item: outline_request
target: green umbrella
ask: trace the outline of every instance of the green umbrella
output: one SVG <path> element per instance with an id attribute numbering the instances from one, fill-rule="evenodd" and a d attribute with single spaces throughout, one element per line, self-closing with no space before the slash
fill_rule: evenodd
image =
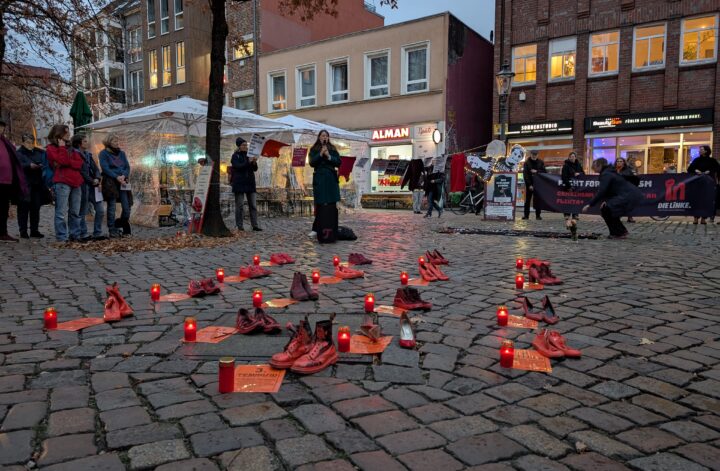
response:
<path id="1" fill-rule="evenodd" d="M 81 126 L 88 124 L 92 121 L 92 113 L 85 96 L 82 91 L 78 91 L 76 95 L 70 111 L 70 115 L 73 120 L 73 125 L 75 129 Z"/>

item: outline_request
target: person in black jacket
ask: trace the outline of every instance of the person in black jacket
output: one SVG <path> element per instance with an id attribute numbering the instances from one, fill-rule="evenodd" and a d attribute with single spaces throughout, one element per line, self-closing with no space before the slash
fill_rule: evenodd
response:
<path id="1" fill-rule="evenodd" d="M 692 161 L 687 170 L 688 174 L 705 175 L 710 177 L 716 185 L 716 194 L 718 181 L 720 177 L 720 164 L 716 159 L 711 156 L 712 152 L 708 145 L 704 145 L 700 147 L 700 155 Z M 706 224 L 706 218 L 702 217 L 700 222 L 702 224 Z M 694 217 L 693 224 L 698 224 L 698 217 Z M 714 222 L 714 216 L 711 217 L 711 222 Z M 713 196 L 717 203 L 717 198 L 714 194 Z M 712 214 L 716 214 L 714 210 Z"/>
<path id="2" fill-rule="evenodd" d="M 625 239 L 629 233 L 619 218 L 629 213 L 640 203 L 643 197 L 642 193 L 635 185 L 616 173 L 604 157 L 593 161 L 592 169 L 600 174 L 599 179 L 600 185 L 596 194 L 581 211 L 585 214 L 589 208 L 602 201 L 601 206 L 601 215 L 605 221 L 610 233 L 609 239 Z"/>
<path id="3" fill-rule="evenodd" d="M 640 180 L 636 173 L 631 166 L 627 163 L 626 159 L 622 157 L 618 157 L 615 162 L 615 170 L 617 174 L 621 176 L 634 185 L 638 187 Z M 627 216 L 627 222 L 632 223 L 636 222 L 632 216 Z"/>
<path id="4" fill-rule="evenodd" d="M 421 209 L 423 190 L 423 178 L 424 170 L 423 161 L 420 159 L 415 159 L 410 161 L 407 169 L 401 181 L 401 189 L 407 185 L 413 193 L 413 211 L 416 215 L 421 213 Z"/>
<path id="5" fill-rule="evenodd" d="M 561 173 L 563 188 L 566 192 L 571 190 L 571 180 L 585 173 L 579 160 L 578 160 L 576 152 L 572 151 L 569 154 L 563 165 Z M 578 218 L 578 214 L 564 213 L 564 215 L 566 222 L 566 226 L 570 227 Z"/>
<path id="6" fill-rule="evenodd" d="M 51 202 L 51 195 L 43 179 L 42 170 L 47 164 L 44 150 L 34 146 L 35 138 L 30 134 L 23 134 L 21 138 L 22 144 L 17 150 L 17 154 L 24 172 L 29 191 L 29 198 L 19 201 L 17 214 L 20 237 L 26 239 L 31 238 L 44 238 L 43 234 L 39 232 L 40 207 Z M 28 217 L 30 221 L 30 231 L 28 234 Z"/>
<path id="7" fill-rule="evenodd" d="M 538 173 L 545 173 L 546 171 L 544 163 L 538 156 L 538 151 L 534 150 L 530 152 L 530 158 L 524 163 L 523 170 L 524 183 L 526 188 L 525 193 L 524 215 L 522 219 L 529 219 L 531 200 L 535 209 L 537 220 L 542 220 L 541 211 L 537 206 L 536 202 L 533 198 L 534 191 L 533 176 Z"/>
<path id="8" fill-rule="evenodd" d="M 258 224 L 256 202 L 256 184 L 254 172 L 258 171 L 257 159 L 248 157 L 247 153 L 249 145 L 243 138 L 238 137 L 236 140 L 237 149 L 231 158 L 232 176 L 231 182 L 232 190 L 235 195 L 235 214 L 236 226 L 238 230 L 243 231 L 243 225 L 244 215 L 243 206 L 246 195 L 250 214 L 250 219 L 253 231 L 262 231 Z"/>
<path id="9" fill-rule="evenodd" d="M 88 150 L 89 144 L 87 136 L 80 134 L 75 134 L 71 141 L 71 146 L 79 152 L 83 157 L 84 161 L 83 166 L 80 171 L 83 177 L 84 182 L 82 186 L 80 213 L 80 241 L 85 242 L 91 240 L 103 240 L 107 239 L 102 232 L 102 225 L 105 215 L 103 200 L 97 201 L 96 194 L 96 188 L 100 190 L 101 178 L 101 172 L 92 155 Z M 92 237 L 88 233 L 87 222 L 86 218 L 91 205 L 94 209 L 94 223 Z"/>
<path id="10" fill-rule="evenodd" d="M 442 195 L 444 179 L 444 174 L 440 172 L 432 172 L 432 165 L 426 168 L 425 176 L 426 174 L 425 183 L 425 194 L 427 198 L 428 206 L 428 211 L 424 217 L 428 218 L 432 216 L 432 212 L 433 206 L 438 212 L 438 217 L 442 216 L 443 209 L 439 206 L 439 201 Z"/>

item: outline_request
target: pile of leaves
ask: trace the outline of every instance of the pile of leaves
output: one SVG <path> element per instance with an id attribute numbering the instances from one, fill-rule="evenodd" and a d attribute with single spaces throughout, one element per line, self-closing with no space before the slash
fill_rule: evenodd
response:
<path id="1" fill-rule="evenodd" d="M 196 234 L 179 233 L 172 237 L 150 238 L 146 239 L 134 238 L 121 238 L 102 241 L 84 243 L 74 242 L 63 244 L 53 244 L 57 248 L 97 252 L 107 255 L 130 252 L 165 251 L 193 248 L 214 248 L 228 245 L 238 241 L 244 237 L 243 233 L 235 233 L 230 237 L 206 237 Z"/>

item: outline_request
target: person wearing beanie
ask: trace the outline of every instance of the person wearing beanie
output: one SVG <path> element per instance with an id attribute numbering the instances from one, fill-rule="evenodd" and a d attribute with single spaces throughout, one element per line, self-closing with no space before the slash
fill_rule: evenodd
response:
<path id="1" fill-rule="evenodd" d="M 248 148 L 248 142 L 239 136 L 236 140 L 237 149 L 232 156 L 231 161 L 232 174 L 231 181 L 232 190 L 235 196 L 235 216 L 236 226 L 238 230 L 243 231 L 244 212 L 243 207 L 245 198 L 247 198 L 250 216 L 250 220 L 253 231 L 261 231 L 257 219 L 256 196 L 256 183 L 254 174 L 258 169 L 257 158 L 249 158 L 247 154 Z"/>

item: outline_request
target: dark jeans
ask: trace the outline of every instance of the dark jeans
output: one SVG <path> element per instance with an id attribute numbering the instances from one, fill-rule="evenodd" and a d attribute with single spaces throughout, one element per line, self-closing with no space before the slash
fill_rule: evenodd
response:
<path id="1" fill-rule="evenodd" d="M 116 204 L 118 200 L 114 199 L 108 199 L 106 202 L 107 226 L 111 235 L 118 235 L 121 231 L 115 226 L 116 217 L 115 219 L 116 211 Z M 124 221 L 129 221 L 131 207 L 130 206 L 127 191 L 119 191 L 119 200 L 121 204 L 121 215 L 120 219 Z"/>
<path id="2" fill-rule="evenodd" d="M 10 200 L 12 193 L 12 185 L 4 184 L 0 184 L 0 236 L 8 235 L 7 228 L 7 221 L 9 212 Z"/>
<path id="3" fill-rule="evenodd" d="M 628 232 L 624 225 L 622 223 L 620 217 L 611 215 L 611 211 L 605 206 L 601 208 L 601 215 L 605 222 L 608 228 L 609 232 L 611 236 L 621 236 L 627 234 Z"/>
<path id="4" fill-rule="evenodd" d="M 258 227 L 256 201 L 256 192 L 250 193 L 235 193 L 235 211 L 236 227 L 239 229 L 243 229 L 244 219 L 244 201 L 246 194 L 248 204 L 251 226 L 254 228 Z"/>
<path id="5" fill-rule="evenodd" d="M 440 214 L 442 213 L 442 209 L 434 199 L 434 194 L 431 190 L 427 195 L 428 203 L 428 208 L 427 215 L 432 215 L 432 209 L 435 208 L 438 212 Z"/>
<path id="6" fill-rule="evenodd" d="M 579 215 L 576 213 L 563 213 L 565 218 L 568 219 L 566 218 L 572 217 L 572 219 L 578 219 Z"/>
<path id="7" fill-rule="evenodd" d="M 32 187 L 30 194 L 30 201 L 21 201 L 18 206 L 17 215 L 19 230 L 21 234 L 28 232 L 28 217 L 30 222 L 30 232 L 35 233 L 39 232 L 39 215 L 42 204 L 42 195 L 41 191 Z"/>
<path id="8" fill-rule="evenodd" d="M 526 187 L 525 197 L 524 210 L 524 218 L 528 218 L 530 214 L 531 200 L 535 209 L 536 217 L 540 217 L 541 213 L 541 210 L 537 208 L 536 200 L 533 197 L 534 191 Z"/>

